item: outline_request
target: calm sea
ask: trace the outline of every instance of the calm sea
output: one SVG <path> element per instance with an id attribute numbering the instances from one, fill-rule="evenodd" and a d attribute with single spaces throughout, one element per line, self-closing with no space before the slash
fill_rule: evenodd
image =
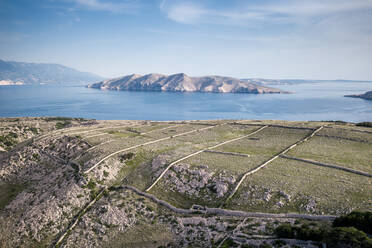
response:
<path id="1" fill-rule="evenodd" d="M 372 90 L 372 83 L 350 82 L 319 82 L 294 85 L 276 86 L 279 88 L 293 92 L 295 94 L 271 95 L 199 93 L 147 92 L 103 91 L 95 89 L 89 89 L 82 86 L 0 86 L 0 117 L 37 116 L 55 116 L 78 117 L 101 119 L 163 120 L 225 119 L 269 119 L 292 120 L 339 120 L 356 122 L 365 121 L 372 121 L 372 101 L 342 97 L 346 94 L 358 94 Z"/>

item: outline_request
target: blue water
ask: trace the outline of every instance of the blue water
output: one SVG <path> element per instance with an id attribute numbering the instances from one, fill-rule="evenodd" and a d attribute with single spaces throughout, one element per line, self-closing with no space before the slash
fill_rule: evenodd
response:
<path id="1" fill-rule="evenodd" d="M 293 92 L 295 94 L 270 94 L 264 95 L 242 94 L 194 93 L 146 92 L 104 91 L 86 88 L 82 86 L 0 86 L 0 117 L 37 116 L 55 116 L 78 117 L 101 119 L 163 120 L 219 119 L 223 118 L 234 119 L 269 119 L 292 120 L 339 120 L 356 122 L 365 121 L 372 121 L 372 101 L 360 99 L 342 97 L 346 94 L 358 94 L 372 90 L 372 83 L 348 82 L 322 82 L 320 83 L 310 83 L 295 85 L 278 86 L 279 88 Z"/>

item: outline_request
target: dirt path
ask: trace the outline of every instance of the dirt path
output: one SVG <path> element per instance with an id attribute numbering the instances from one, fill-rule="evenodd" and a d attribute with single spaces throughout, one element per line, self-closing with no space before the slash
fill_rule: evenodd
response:
<path id="1" fill-rule="evenodd" d="M 282 155 L 283 155 L 300 144 L 307 141 L 317 133 L 323 129 L 323 125 L 315 130 L 309 135 L 307 136 L 303 139 L 299 141 L 288 147 L 276 155 L 260 165 L 254 169 L 247 172 L 243 175 L 231 193 L 227 198 L 224 204 L 225 204 L 232 198 L 239 188 L 242 183 L 245 179 L 246 177 L 256 172 L 264 167 L 281 156 Z"/>
<path id="2" fill-rule="evenodd" d="M 164 170 L 150 187 L 146 189 L 146 192 L 150 191 L 156 184 L 165 174 L 172 166 L 184 160 L 201 153 L 207 151 L 207 150 L 211 150 L 218 147 L 228 143 L 232 142 L 248 137 L 257 133 L 267 127 L 268 126 L 263 126 L 257 130 L 247 135 L 246 135 L 223 142 L 213 146 L 203 149 L 188 155 L 181 158 L 173 162 L 167 166 L 165 170 Z"/>
<path id="3" fill-rule="evenodd" d="M 141 196 L 145 197 L 158 204 L 163 206 L 172 211 L 181 214 L 196 214 L 226 216 L 231 216 L 251 218 L 294 218 L 316 220 L 332 220 L 338 216 L 330 215 L 317 215 L 303 214 L 289 213 L 277 214 L 269 213 L 247 212 L 243 211 L 233 210 L 218 208 L 210 208 L 206 207 L 205 209 L 201 210 L 186 209 L 178 208 L 163 200 L 159 199 L 155 196 L 149 193 L 143 192 L 136 188 L 132 186 L 126 185 L 121 186 L 113 188 L 115 189 L 128 189 Z"/>
<path id="4" fill-rule="evenodd" d="M 93 204 L 100 199 L 103 194 L 107 188 L 107 187 L 102 188 L 100 191 L 93 200 L 92 200 L 81 210 L 79 212 L 72 220 L 68 226 L 59 236 L 59 238 L 49 247 L 60 247 L 60 246 L 62 242 L 65 238 L 72 230 L 78 223 L 80 220 Z"/>

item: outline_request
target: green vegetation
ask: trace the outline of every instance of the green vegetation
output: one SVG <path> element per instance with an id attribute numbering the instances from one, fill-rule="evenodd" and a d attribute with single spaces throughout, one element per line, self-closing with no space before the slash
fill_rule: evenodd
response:
<path id="1" fill-rule="evenodd" d="M 0 210 L 1 210 L 11 202 L 25 187 L 23 184 L 9 183 L 0 183 Z"/>
<path id="2" fill-rule="evenodd" d="M 334 220 L 333 225 L 335 227 L 354 227 L 369 234 L 372 234 L 372 212 L 366 212 L 354 211 L 346 215 L 343 215 L 339 217 Z"/>
<path id="3" fill-rule="evenodd" d="M 350 212 L 351 208 L 364 211 L 369 210 L 372 203 L 372 186 L 369 178 L 342 171 L 301 162 L 279 158 L 255 173 L 249 176 L 249 180 L 245 180 L 237 192 L 226 207 L 228 208 L 247 211 L 272 212 L 277 213 L 294 212 L 320 214 L 338 214 Z"/>
<path id="4" fill-rule="evenodd" d="M 63 117 L 44 117 L 43 119 L 48 122 L 57 121 L 65 121 L 80 120 L 86 120 L 83 118 L 79 118 Z"/>
<path id="5" fill-rule="evenodd" d="M 46 183 L 52 183 L 47 173 L 39 174 L 48 163 L 37 149 L 53 150 L 52 155 L 78 163 L 80 167 L 73 164 L 56 177 L 56 186 L 76 200 L 58 203 L 58 207 L 63 209 L 62 220 L 42 227 L 46 234 L 50 230 L 64 230 L 75 214 L 93 219 L 93 224 L 87 222 L 87 230 L 82 230 L 79 223 L 65 242 L 85 242 L 89 234 L 94 233 L 90 238 L 99 247 L 129 247 L 192 246 L 203 245 L 212 238 L 212 245 L 219 244 L 226 235 L 232 235 L 221 247 L 252 247 L 247 244 L 243 245 L 236 243 L 249 237 L 262 241 L 275 233 L 278 239 L 275 243 L 270 239 L 259 247 L 280 247 L 285 245 L 283 238 L 292 238 L 327 243 L 327 247 L 369 247 L 371 231 L 371 212 L 365 213 L 359 211 L 370 211 L 372 203 L 372 185 L 369 177 L 279 157 L 245 179 L 234 196 L 225 204 L 227 197 L 242 175 L 263 163 L 284 149 L 306 137 L 313 130 L 276 127 L 268 127 L 254 135 L 212 149 L 226 154 L 201 152 L 180 162 L 170 169 L 160 181 L 151 189 L 150 193 L 176 207 L 189 208 L 194 204 L 253 212 L 274 213 L 296 213 L 326 215 L 350 214 L 337 218 L 333 224 L 329 221 L 313 221 L 298 219 L 257 219 L 242 223 L 243 218 L 228 218 L 224 216 L 198 215 L 198 218 L 208 218 L 215 220 L 190 224 L 192 215 L 185 216 L 174 213 L 155 203 L 124 188 L 115 186 L 130 185 L 143 191 L 151 185 L 170 163 L 217 144 L 248 134 L 269 123 L 297 127 L 317 127 L 325 124 L 330 126 L 289 152 L 288 156 L 314 160 L 370 172 L 372 140 L 372 134 L 359 131 L 366 129 L 349 123 L 340 123 L 260 121 L 241 121 L 262 126 L 228 124 L 179 136 L 178 134 L 206 127 L 213 122 L 179 124 L 167 122 L 156 123 L 134 122 L 138 127 L 126 131 L 129 121 L 97 121 L 97 126 L 81 127 L 55 132 L 48 136 L 48 131 L 78 124 L 75 119 L 51 117 L 49 122 L 39 118 L 37 123 L 6 123 L 0 141 L 11 139 L 19 142 L 39 132 L 44 134 L 40 140 L 34 139 L 32 149 L 25 149 L 26 154 L 21 159 L 15 158 L 14 165 L 20 161 L 19 171 L 23 173 L 23 167 L 32 168 L 25 173 L 24 182 L 28 180 L 28 172 L 42 175 L 43 193 L 59 198 L 56 188 L 49 192 Z M 0 184 L 0 209 L 2 209 L 25 188 L 21 185 Z M 81 185 L 81 176 L 91 180 L 74 194 L 70 194 L 64 180 Z M 104 191 L 100 200 L 91 206 L 89 212 L 79 212 L 84 204 L 97 197 L 99 190 L 110 186 L 110 191 Z M 29 187 L 35 199 L 29 206 L 45 206 L 45 196 L 38 202 L 38 189 Z M 107 156 L 97 167 L 87 174 L 83 172 Z M 222 229 L 213 223 L 217 220 L 228 224 Z M 250 156 L 237 156 L 226 152 L 243 153 Z M 18 211 L 28 212 L 30 208 L 22 206 Z M 101 145 L 91 148 L 83 142 L 88 139 L 90 145 Z M 176 233 L 183 237 L 182 241 L 172 236 Z M 181 233 L 181 222 L 187 229 Z M 206 229 L 214 233 L 212 237 L 208 236 Z M 158 142 L 150 141 L 173 136 Z M 123 223 L 129 223 L 123 228 L 117 229 Z M 21 166 L 29 162 L 33 167 Z M 59 138 L 70 134 L 70 139 Z M 113 224 L 117 220 L 124 220 L 118 224 Z M 240 222 L 239 230 L 233 233 Z M 72 202 L 84 203 L 79 206 Z M 294 224 L 282 223 L 287 220 Z M 34 234 L 27 231 L 30 238 Z M 53 148 L 57 143 L 59 150 Z M 73 232 L 82 232 L 80 236 Z M 100 216 L 106 212 L 108 216 Z M 81 142 L 76 146 L 75 141 Z M 31 178 L 38 178 L 33 174 Z"/>
<path id="6" fill-rule="evenodd" d="M 4 146 L 7 150 L 11 149 L 12 147 L 18 143 L 18 141 L 16 140 L 18 137 L 17 133 L 11 132 L 6 135 L 0 135 L 0 145 Z"/>
<path id="7" fill-rule="evenodd" d="M 333 227 L 325 225 L 312 225 L 306 224 L 298 225 L 293 225 L 286 223 L 279 225 L 274 232 L 278 238 L 284 238 L 306 240 L 316 241 L 320 243 L 326 243 L 328 247 L 355 247 L 368 248 L 372 247 L 372 240 L 363 230 L 371 231 L 371 220 L 372 212 L 353 212 L 335 219 L 333 223 Z"/>
<path id="8" fill-rule="evenodd" d="M 119 155 L 120 162 L 124 162 L 133 158 L 135 155 L 133 152 L 128 152 L 130 153 L 124 153 L 126 154 Z"/>
<path id="9" fill-rule="evenodd" d="M 356 126 L 367 127 L 371 128 L 372 126 L 372 122 L 359 122 L 361 123 L 357 123 Z"/>
<path id="10" fill-rule="evenodd" d="M 55 126 L 56 129 L 61 129 L 66 127 L 71 124 L 71 121 L 67 120 L 62 121 L 64 122 L 57 122 Z"/>
<path id="11" fill-rule="evenodd" d="M 345 140 L 332 139 L 325 137 L 320 137 L 316 136 L 311 139 L 307 142 L 291 150 L 288 154 L 290 156 L 301 158 L 314 160 L 320 162 L 333 164 L 349 168 L 363 171 L 372 173 L 372 165 L 371 167 L 372 155 L 371 151 L 372 149 L 372 144 L 360 142 Z M 372 135 L 365 134 L 364 137 L 366 138 L 371 137 L 370 140 L 372 139 Z"/>
<path id="12" fill-rule="evenodd" d="M 239 245 L 235 243 L 233 239 L 229 238 L 228 237 L 220 247 L 225 248 L 235 247 L 239 247 Z"/>

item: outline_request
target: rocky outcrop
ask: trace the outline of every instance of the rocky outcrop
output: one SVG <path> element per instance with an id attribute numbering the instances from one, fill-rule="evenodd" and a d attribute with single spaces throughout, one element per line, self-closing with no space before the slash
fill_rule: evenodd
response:
<path id="1" fill-rule="evenodd" d="M 369 91 L 363 94 L 355 95 L 345 95 L 345 97 L 361 98 L 364 99 L 368 100 L 372 100 L 372 91 Z"/>
<path id="2" fill-rule="evenodd" d="M 240 80 L 235 78 L 218 76 L 190 77 L 183 73 L 170 75 L 154 74 L 141 75 L 133 74 L 118 78 L 111 79 L 88 85 L 89 88 L 96 88 L 104 90 L 114 90 L 137 91 L 160 91 L 183 92 L 205 92 L 228 93 L 251 93 L 255 94 L 272 93 L 288 93 L 277 89 L 268 87 Z"/>
<path id="3" fill-rule="evenodd" d="M 203 196 L 207 198 L 212 195 L 217 198 L 222 198 L 228 191 L 230 186 L 236 181 L 235 177 L 231 176 L 227 176 L 225 172 L 222 172 L 217 174 L 213 172 L 208 172 L 208 166 L 202 165 L 193 168 L 188 164 L 180 164 L 175 166 L 165 174 L 165 180 L 170 189 L 173 191 L 195 197 L 200 197 L 201 192 L 206 191 L 208 196 Z"/>

